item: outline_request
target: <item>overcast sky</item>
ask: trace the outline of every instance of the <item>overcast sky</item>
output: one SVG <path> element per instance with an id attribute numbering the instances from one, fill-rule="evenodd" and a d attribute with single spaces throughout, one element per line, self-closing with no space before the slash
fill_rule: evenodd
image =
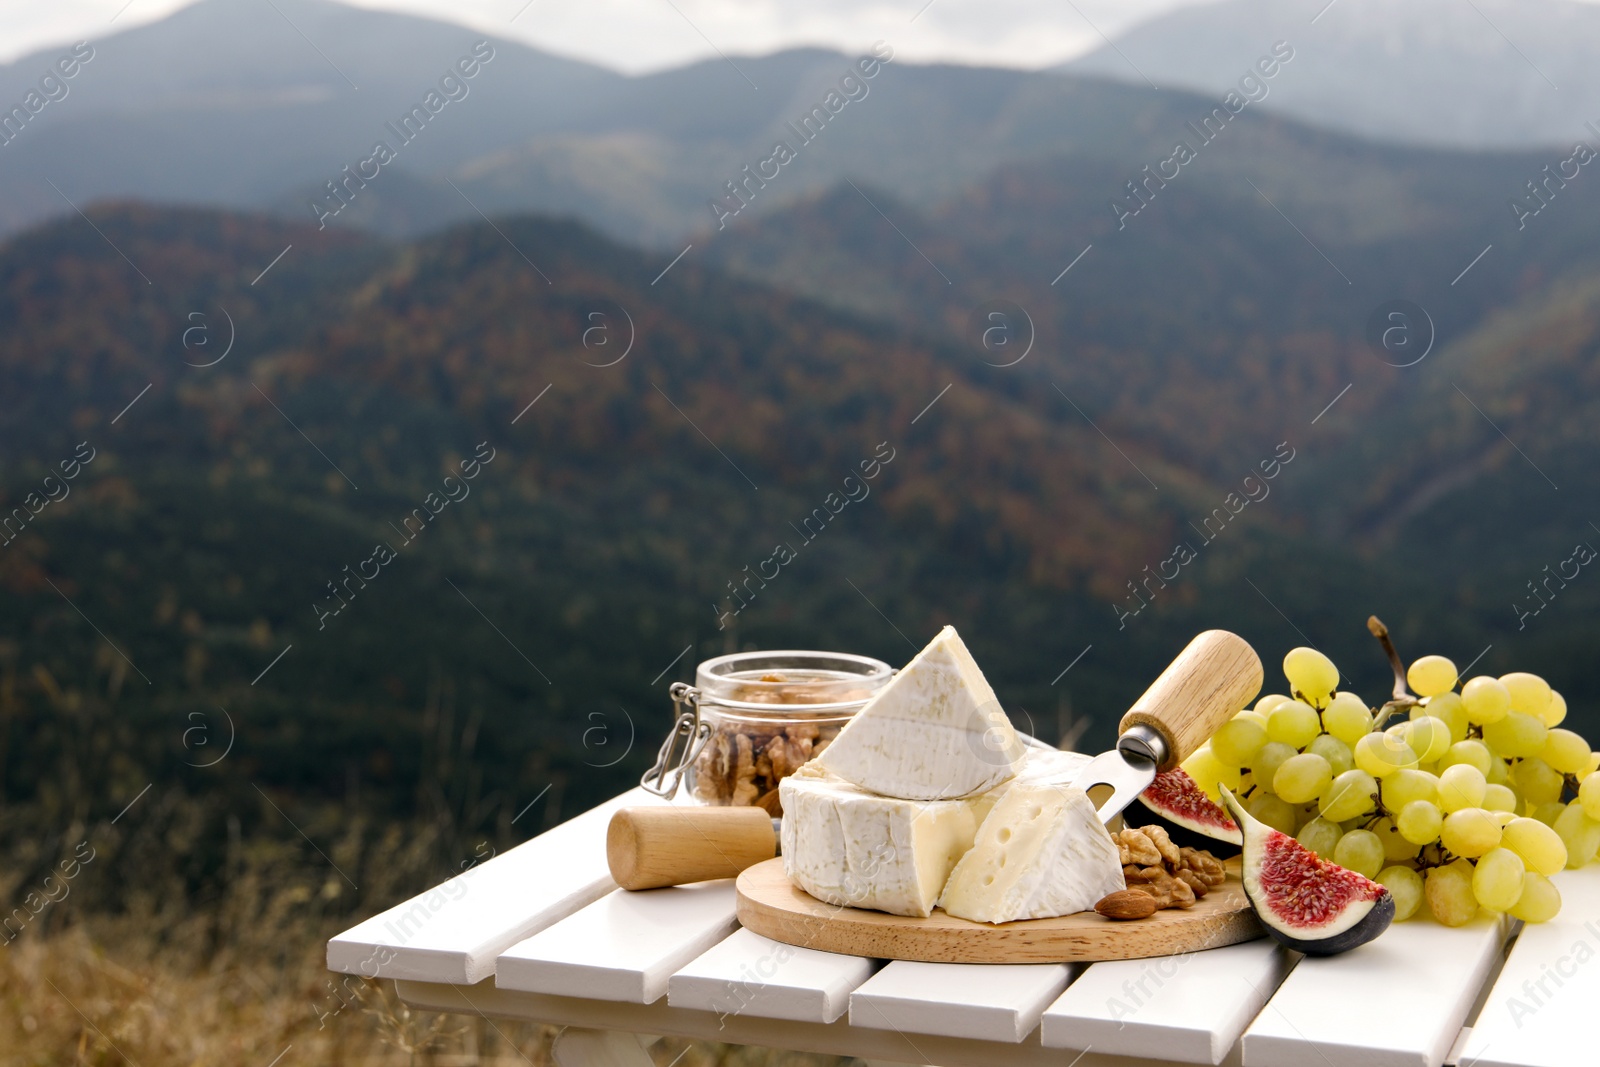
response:
<path id="1" fill-rule="evenodd" d="M 880 38 L 891 42 L 899 55 L 919 61 L 944 60 L 984 65 L 1041 67 L 1081 54 L 1134 23 L 1167 10 L 1208 0 L 864 0 L 356 0 L 358 6 L 411 12 L 470 25 L 485 32 L 629 72 L 656 70 L 724 53 L 759 54 L 807 43 L 854 51 Z M 194 0 L 0 0 L 0 62 L 64 41 L 101 38 L 132 25 L 157 20 Z"/>

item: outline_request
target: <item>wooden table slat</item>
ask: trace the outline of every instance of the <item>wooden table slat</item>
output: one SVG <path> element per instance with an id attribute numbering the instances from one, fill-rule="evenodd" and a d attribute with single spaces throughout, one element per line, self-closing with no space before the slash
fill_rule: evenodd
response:
<path id="1" fill-rule="evenodd" d="M 427 891 L 358 924 L 328 941 L 327 965 L 330 970 L 375 977 L 471 985 L 493 974 L 496 957 L 505 949 L 590 904 L 615 889 L 605 858 L 605 831 L 613 810 L 625 806 L 666 802 L 635 788 Z"/>
<path id="2" fill-rule="evenodd" d="M 1041 1040 L 1048 1046 L 1200 1064 L 1220 1064 L 1299 959 L 1268 938 L 1184 955 L 1091 964 L 1043 1014 Z"/>
<path id="3" fill-rule="evenodd" d="M 1593 867 L 1558 873 L 1554 879 L 1563 896 L 1562 912 L 1549 923 L 1524 925 L 1466 1040 L 1460 1062 L 1475 1067 L 1566 1067 L 1595 1060 L 1595 1013 L 1600 1003 L 1600 869 Z"/>
<path id="4" fill-rule="evenodd" d="M 1395 924 L 1375 941 L 1338 956 L 1301 959 L 1242 1037 L 1244 1067 L 1280 1067 L 1288 1063 L 1316 1064 L 1320 1067 L 1440 1067 L 1494 964 L 1500 959 L 1508 927 L 1504 921 L 1481 917 L 1465 927 L 1449 929 L 1424 916 Z"/>
<path id="5" fill-rule="evenodd" d="M 735 1014 L 803 1022 L 832 1023 L 847 1011 L 850 993 L 869 978 L 878 965 L 873 960 L 781 944 L 742 928 L 675 973 L 668 982 L 668 1001 L 672 1006 L 718 1013 L 719 1017 Z"/>
<path id="6" fill-rule="evenodd" d="M 665 995 L 669 976 L 728 936 L 736 928 L 734 884 L 730 879 L 636 892 L 619 889 L 565 919 L 504 951 L 496 963 L 495 981 L 499 988 L 574 997 L 648 1004 Z"/>
<path id="7" fill-rule="evenodd" d="M 1014 1043 L 1021 1041 L 1035 1029 L 1044 1010 L 1083 968 L 1078 964 L 993 965 L 983 964 L 942 964 L 893 960 L 851 995 L 849 1019 L 852 1026 Z"/>

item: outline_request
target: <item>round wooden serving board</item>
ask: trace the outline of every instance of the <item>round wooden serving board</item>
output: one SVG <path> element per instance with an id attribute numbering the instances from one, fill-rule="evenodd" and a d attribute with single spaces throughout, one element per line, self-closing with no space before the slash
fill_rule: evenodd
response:
<path id="1" fill-rule="evenodd" d="M 1115 921 L 1091 911 L 1060 917 L 993 925 L 954 918 L 937 909 L 927 918 L 905 917 L 823 903 L 793 885 L 785 875 L 780 857 L 747 868 L 737 878 L 737 916 L 742 925 L 758 934 L 790 945 L 871 958 L 950 963 L 1048 963 L 1115 960 L 1171 955 L 1224 946 L 1256 938 L 1263 933 L 1240 883 L 1238 859 L 1227 860 L 1228 880 L 1188 909 L 1168 908 L 1141 920 Z"/>

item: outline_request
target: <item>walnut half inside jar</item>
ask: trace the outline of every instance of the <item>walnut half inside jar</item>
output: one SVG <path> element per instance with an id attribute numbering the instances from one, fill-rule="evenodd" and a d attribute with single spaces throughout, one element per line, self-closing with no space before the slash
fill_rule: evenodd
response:
<path id="1" fill-rule="evenodd" d="M 702 663 L 697 672 L 699 715 L 711 729 L 709 740 L 686 774 L 691 794 L 698 802 L 714 805 L 760 806 L 777 818 L 781 813 L 778 797 L 778 782 L 825 749 L 852 716 L 892 677 L 893 670 L 882 661 L 847 654 L 812 652 L 753 652 L 721 657 Z"/>

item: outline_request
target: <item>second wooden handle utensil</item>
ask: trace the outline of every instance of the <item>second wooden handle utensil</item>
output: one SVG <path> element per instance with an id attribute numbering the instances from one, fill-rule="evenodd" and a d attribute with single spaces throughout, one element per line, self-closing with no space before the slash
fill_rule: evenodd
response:
<path id="1" fill-rule="evenodd" d="M 760 807 L 665 806 L 621 808 L 612 816 L 607 833 L 607 860 L 613 878 L 623 889 L 640 890 L 736 876 L 742 871 L 778 854 L 776 822 Z"/>

